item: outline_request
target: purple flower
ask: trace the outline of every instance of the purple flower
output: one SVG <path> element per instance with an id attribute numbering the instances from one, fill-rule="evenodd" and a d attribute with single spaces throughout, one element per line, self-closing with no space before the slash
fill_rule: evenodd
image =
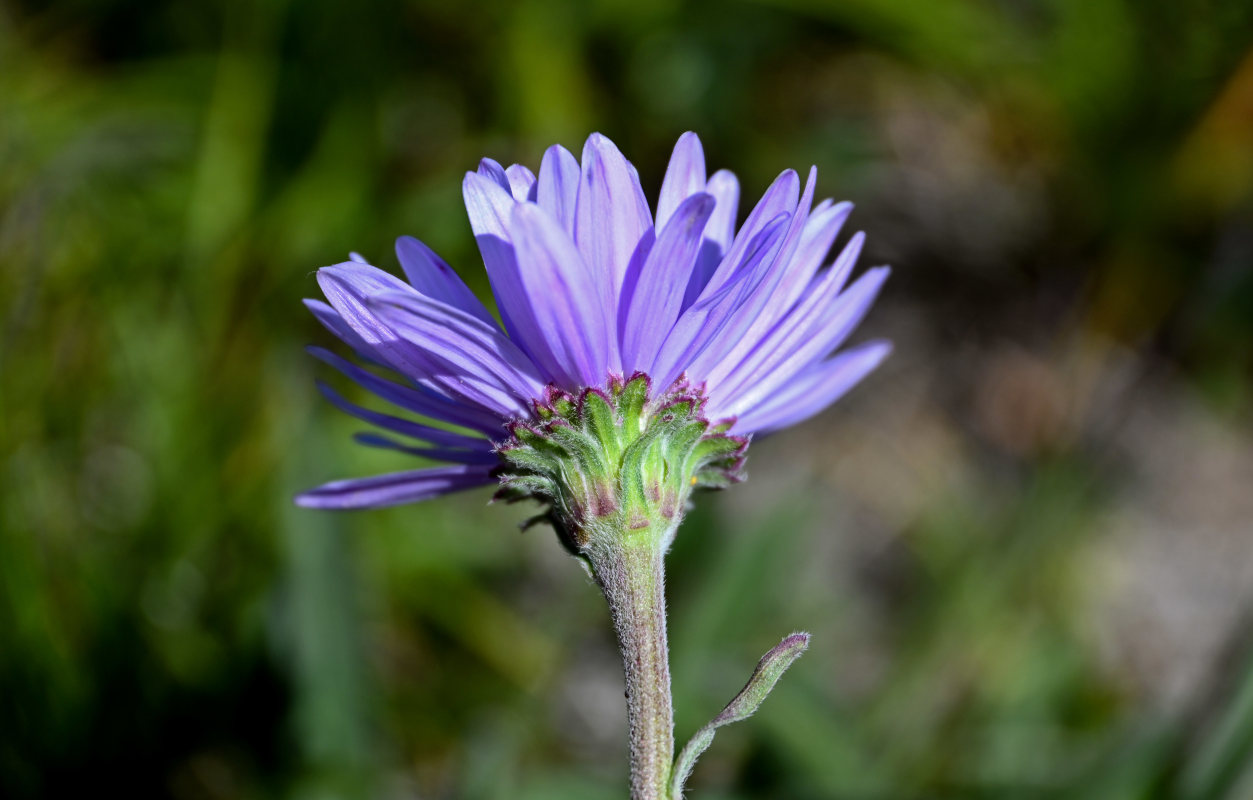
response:
<path id="1" fill-rule="evenodd" d="M 836 352 L 867 312 L 889 271 L 885 266 L 871 269 L 849 283 L 864 237 L 858 232 L 828 267 L 823 264 L 852 207 L 849 203 L 813 202 L 816 170 L 811 169 L 803 191 L 797 173 L 787 169 L 772 184 L 736 232 L 739 181 L 725 169 L 708 177 L 698 136 L 688 132 L 677 141 L 653 216 L 635 170 L 610 140 L 597 133 L 588 138 L 581 162 L 559 145 L 547 149 L 537 176 L 521 164 L 505 168 L 488 158 L 464 178 L 464 198 L 504 328 L 443 260 L 417 239 L 402 237 L 396 249 L 407 283 L 358 258 L 318 270 L 317 279 L 329 303 L 305 301 L 320 321 L 372 367 L 370 371 L 316 346 L 310 352 L 404 412 L 403 417 L 360 408 L 323 384 L 321 390 L 337 407 L 411 443 L 374 433 L 359 435 L 359 442 L 447 462 L 445 466 L 329 483 L 296 498 L 301 506 L 362 509 L 411 502 L 496 481 L 502 449 L 518 425 L 531 425 L 552 397 L 622 385 L 624 378 L 643 372 L 654 397 L 681 385 L 707 418 L 729 422 L 729 434 L 743 436 L 777 430 L 808 418 L 839 398 L 883 360 L 891 346 L 879 340 Z"/>

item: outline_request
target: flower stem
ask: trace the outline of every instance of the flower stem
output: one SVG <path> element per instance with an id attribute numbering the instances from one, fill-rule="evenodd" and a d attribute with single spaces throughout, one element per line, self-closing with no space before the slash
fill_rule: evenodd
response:
<path id="1" fill-rule="evenodd" d="M 669 782 L 674 753 L 673 716 L 667 644 L 664 580 L 664 556 L 674 530 L 667 524 L 661 532 L 652 527 L 627 531 L 602 539 L 587 552 L 595 577 L 605 594 L 624 660 L 630 743 L 631 775 L 631 800 L 669 800 Z"/>

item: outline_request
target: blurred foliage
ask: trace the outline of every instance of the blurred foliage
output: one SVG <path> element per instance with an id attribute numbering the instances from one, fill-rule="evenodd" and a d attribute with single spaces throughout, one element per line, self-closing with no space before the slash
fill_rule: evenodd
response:
<path id="1" fill-rule="evenodd" d="M 310 271 L 357 249 L 384 264 L 394 236 L 414 233 L 443 254 L 484 297 L 487 289 L 460 201 L 460 176 L 484 155 L 534 164 L 553 140 L 575 148 L 592 129 L 614 137 L 655 192 L 673 139 L 696 129 L 714 165 L 734 168 L 751 198 L 781 167 L 818 164 L 821 193 L 857 200 L 874 258 L 898 265 L 882 311 L 867 324 L 899 339 L 895 363 L 798 437 L 755 444 L 756 487 L 702 499 L 670 558 L 674 672 L 681 741 L 735 693 L 760 652 L 793 625 L 813 630 L 816 642 L 752 723 L 721 735 L 689 785 L 700 798 L 1241 798 L 1253 794 L 1253 657 L 1244 613 L 1194 701 L 1162 708 L 1110 666 L 1093 641 L 1089 553 L 1120 490 L 1141 466 L 1102 436 L 1061 423 L 1034 361 L 1010 358 L 1011 399 L 989 395 L 970 353 L 1007 342 L 1035 354 L 1095 340 L 1200 399 L 1228 438 L 1249 430 L 1253 320 L 1253 5 L 1239 0 L 931 0 L 372 2 L 139 3 L 122 0 L 8 1 L 0 16 L 0 791 L 9 798 L 76 796 L 108 787 L 133 797 L 619 798 L 626 773 L 619 677 L 601 598 L 546 535 L 509 533 L 525 510 L 485 507 L 481 494 L 345 517 L 292 508 L 293 491 L 328 478 L 385 471 L 405 461 L 351 445 L 352 422 L 317 403 L 303 343 L 328 340 L 298 302 L 317 291 Z M 939 439 L 921 440 L 881 412 L 925 363 L 944 375 L 923 393 Z M 849 565 L 837 548 L 868 530 L 883 534 L 875 557 Z M 1094 411 L 1119 419 L 1151 397 L 1133 387 Z"/>

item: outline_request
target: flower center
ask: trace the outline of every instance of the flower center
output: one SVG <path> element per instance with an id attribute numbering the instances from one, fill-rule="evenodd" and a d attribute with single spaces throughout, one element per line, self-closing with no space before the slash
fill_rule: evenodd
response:
<path id="1" fill-rule="evenodd" d="M 606 388 L 586 388 L 576 396 L 550 386 L 543 400 L 536 401 L 534 419 L 509 423 L 510 438 L 497 449 L 502 461 L 498 498 L 509 500 L 536 499 L 549 505 L 548 510 L 531 521 L 551 521 L 565 545 L 576 555 L 586 555 L 600 537 L 614 531 L 642 531 L 662 529 L 672 534 L 695 487 L 721 488 L 740 481 L 749 438 L 727 434 L 733 420 L 711 422 L 702 414 L 706 399 L 701 385 L 693 387 L 682 377 L 666 391 L 650 399 L 651 381 L 647 375 L 637 372 L 628 379 L 611 377 Z"/>

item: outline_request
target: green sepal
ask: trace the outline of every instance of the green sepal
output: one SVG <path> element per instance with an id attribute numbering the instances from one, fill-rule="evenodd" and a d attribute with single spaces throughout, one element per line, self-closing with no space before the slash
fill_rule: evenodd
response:
<path id="1" fill-rule="evenodd" d="M 543 454 L 553 457 L 561 458 L 567 455 L 564 451 L 551 436 L 546 435 L 525 425 L 515 425 L 511 431 L 518 445 L 525 446 L 533 449 L 538 454 Z"/>
<path id="2" fill-rule="evenodd" d="M 747 447 L 748 441 L 747 437 L 716 435 L 711 435 L 701 440 L 695 444 L 693 454 L 699 461 L 712 463 L 730 457 L 738 456 Z"/>
<path id="3" fill-rule="evenodd" d="M 597 439 L 606 455 L 606 461 L 613 462 L 619 458 L 621 447 L 615 410 L 606 397 L 599 392 L 589 391 L 584 395 L 582 406 L 582 417 L 586 419 L 589 432 Z"/>
<path id="4" fill-rule="evenodd" d="M 507 451 L 502 449 L 497 453 L 512 465 L 515 471 L 506 476 L 506 483 L 511 475 L 518 474 L 516 470 L 525 470 L 524 474 L 537 473 L 542 473 L 551 467 L 552 461 L 551 456 L 544 454 L 536 448 L 526 447 L 511 447 Z"/>
<path id="5" fill-rule="evenodd" d="M 713 423 L 703 416 L 704 392 L 681 379 L 665 393 L 650 399 L 650 378 L 638 372 L 629 379 L 610 379 L 607 392 L 591 387 L 575 397 L 550 386 L 544 401 L 537 401 L 532 423 L 515 423 L 510 429 L 513 437 L 497 450 L 502 460 L 500 497 L 511 501 L 528 497 L 550 504 L 553 523 L 577 553 L 587 546 L 595 531 L 636 529 L 642 521 L 678 520 L 694 488 L 719 488 L 738 481 L 747 439 L 726 434 L 731 422 Z M 620 525 L 598 524 L 611 515 L 621 515 Z M 671 524 L 657 529 L 672 530 Z"/>
<path id="6" fill-rule="evenodd" d="M 644 488 L 647 478 L 656 478 L 660 466 L 654 459 L 651 464 L 648 457 L 655 444 L 663 437 L 663 424 L 650 423 L 644 432 L 627 446 L 621 458 L 620 482 L 623 496 L 627 502 L 641 507 L 647 505 L 649 501 Z"/>
<path id="7" fill-rule="evenodd" d="M 643 413 L 651 386 L 651 380 L 642 373 L 636 373 L 620 387 L 615 387 L 613 393 L 618 408 L 624 421 L 634 421 L 638 423 Z"/>
<path id="8" fill-rule="evenodd" d="M 575 409 L 573 400 L 567 396 L 560 396 L 555 398 L 552 404 L 551 414 L 558 417 L 567 418 L 573 414 Z"/>
<path id="9" fill-rule="evenodd" d="M 549 435 L 575 462 L 579 473 L 585 475 L 600 475 L 606 472 L 608 459 L 601 442 L 584 430 L 577 430 L 568 424 L 562 424 L 565 420 L 555 420 L 549 428 Z"/>

